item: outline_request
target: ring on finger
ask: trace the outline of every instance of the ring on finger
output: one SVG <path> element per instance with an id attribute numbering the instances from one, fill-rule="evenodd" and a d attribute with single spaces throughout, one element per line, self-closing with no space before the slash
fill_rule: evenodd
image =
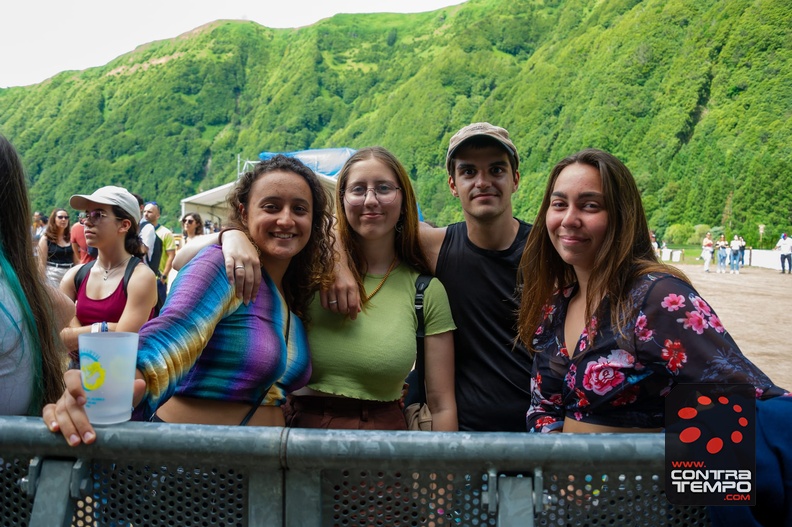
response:
<path id="1" fill-rule="evenodd" d="M 328 301 L 328 304 L 336 304 L 339 302 L 336 300 L 332 300 Z"/>
<path id="2" fill-rule="evenodd" d="M 235 269 L 242 269 L 246 268 L 242 265 L 238 265 L 233 268 Z"/>

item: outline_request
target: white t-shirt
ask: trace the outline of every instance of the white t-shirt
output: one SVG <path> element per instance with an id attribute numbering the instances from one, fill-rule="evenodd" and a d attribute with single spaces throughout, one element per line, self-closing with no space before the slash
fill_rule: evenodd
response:
<path id="1" fill-rule="evenodd" d="M 29 337 L 26 324 L 23 319 L 20 305 L 8 285 L 6 276 L 0 268 L 0 415 L 26 415 L 32 399 L 34 376 Z"/>
<path id="2" fill-rule="evenodd" d="M 792 254 L 792 238 L 788 237 L 784 239 L 780 239 L 775 247 L 780 249 L 782 254 Z"/>
<path id="3" fill-rule="evenodd" d="M 156 232 L 154 227 L 151 223 L 147 223 L 142 226 L 140 233 L 140 237 L 144 245 L 146 246 L 148 253 L 146 256 L 146 262 L 148 262 L 150 258 L 150 253 L 153 249 L 155 244 L 156 238 Z"/>

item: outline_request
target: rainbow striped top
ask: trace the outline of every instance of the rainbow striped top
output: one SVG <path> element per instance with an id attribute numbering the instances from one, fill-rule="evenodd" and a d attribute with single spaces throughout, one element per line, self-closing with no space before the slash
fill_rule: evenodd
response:
<path id="1" fill-rule="evenodd" d="M 221 247 L 214 245 L 204 249 L 179 272 L 159 316 L 149 321 L 141 328 L 137 364 L 147 383 L 147 394 L 135 414 L 147 418 L 172 395 L 254 404 L 266 392 L 262 405 L 280 406 L 288 393 L 306 385 L 311 375 L 310 353 L 305 329 L 299 318 L 289 311 L 284 300 L 268 275 L 262 271 L 263 278 L 256 301 L 246 306 L 236 297 L 233 286 L 228 282 Z"/>

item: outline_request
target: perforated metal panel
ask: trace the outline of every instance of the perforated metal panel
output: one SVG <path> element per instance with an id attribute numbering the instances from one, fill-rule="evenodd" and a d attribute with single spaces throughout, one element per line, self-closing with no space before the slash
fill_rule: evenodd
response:
<path id="1" fill-rule="evenodd" d="M 431 470 L 423 471 L 388 472 L 377 470 L 324 470 L 322 474 L 322 526 L 419 526 L 426 525 L 497 526 L 497 513 L 490 513 L 487 502 L 487 473 L 470 474 Z M 669 525 L 710 525 L 706 508 L 672 506 L 666 501 L 661 476 L 631 473 L 580 473 L 545 474 L 544 511 L 535 516 L 536 525 L 544 526 Z"/>
<path id="2" fill-rule="evenodd" d="M 328 470 L 322 472 L 322 526 L 383 526 L 454 525 L 479 526 L 496 525 L 496 516 L 489 514 L 482 502 L 482 489 L 486 490 L 486 474 L 458 474 L 440 470 L 389 472 L 374 470 Z"/>
<path id="3" fill-rule="evenodd" d="M 0 457 L 0 527 L 15 527 L 19 525 L 27 525 L 29 521 L 33 503 L 18 484 L 19 480 L 27 475 L 29 460 L 12 457 Z"/>
<path id="4" fill-rule="evenodd" d="M 93 486 L 88 496 L 79 503 L 75 511 L 73 526 L 80 527 L 99 525 L 111 527 L 125 527 L 129 525 L 196 527 L 217 526 L 240 526 L 246 524 L 247 499 L 246 494 L 247 477 L 233 469 L 197 465 L 189 467 L 181 466 L 170 466 L 120 465 L 115 463 L 94 461 L 91 467 L 91 478 Z"/>

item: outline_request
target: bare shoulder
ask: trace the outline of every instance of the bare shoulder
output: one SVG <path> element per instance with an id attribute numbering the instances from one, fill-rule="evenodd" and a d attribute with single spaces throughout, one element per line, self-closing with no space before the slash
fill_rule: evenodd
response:
<path id="1" fill-rule="evenodd" d="M 432 227 L 431 225 L 422 222 L 420 225 L 419 235 L 421 245 L 429 261 L 432 272 L 436 269 L 437 262 L 442 245 L 445 238 L 447 227 Z"/>
<path id="2" fill-rule="evenodd" d="M 149 266 L 147 265 L 141 260 L 136 266 L 130 278 L 130 282 L 134 282 L 142 284 L 149 282 L 154 283 L 156 280 L 156 276 Z"/>

